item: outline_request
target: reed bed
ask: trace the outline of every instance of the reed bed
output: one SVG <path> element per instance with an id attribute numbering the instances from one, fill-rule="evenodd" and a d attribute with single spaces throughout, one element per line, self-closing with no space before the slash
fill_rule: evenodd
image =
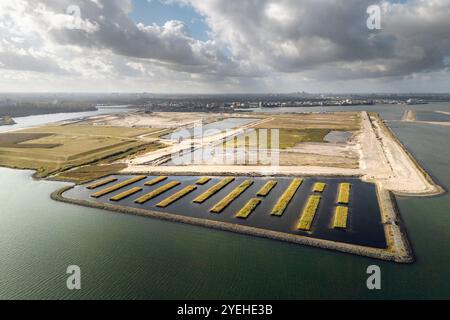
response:
<path id="1" fill-rule="evenodd" d="M 165 208 L 169 206 L 182 198 L 186 196 L 197 189 L 197 186 L 194 186 L 190 185 L 178 192 L 167 198 L 156 205 L 158 207 Z"/>
<path id="2" fill-rule="evenodd" d="M 325 183 L 315 183 L 313 190 L 313 192 L 319 193 L 323 193 L 325 190 L 327 186 L 327 184 Z"/>
<path id="3" fill-rule="evenodd" d="M 316 195 L 312 195 L 309 199 L 304 209 L 300 220 L 298 226 L 298 230 L 306 231 L 310 231 L 313 222 L 321 200 L 321 196 Z"/>
<path id="4" fill-rule="evenodd" d="M 274 216 L 282 216 L 284 213 L 287 207 L 292 200 L 301 184 L 303 183 L 303 179 L 297 178 L 295 178 L 285 192 L 280 198 L 277 203 L 274 207 L 271 214 Z"/>
<path id="5" fill-rule="evenodd" d="M 270 180 L 258 191 L 257 196 L 263 197 L 267 197 L 273 189 L 278 183 L 278 182 L 274 180 Z"/>
<path id="6" fill-rule="evenodd" d="M 201 204 L 216 194 L 224 188 L 235 180 L 235 178 L 233 177 L 227 177 L 229 178 L 224 178 L 224 179 L 214 186 L 212 187 L 204 193 L 199 196 L 195 199 L 192 201 L 195 203 Z"/>
<path id="7" fill-rule="evenodd" d="M 123 188 L 132 184 L 138 182 L 147 178 L 147 176 L 138 176 L 131 179 L 127 180 L 123 182 L 110 187 L 106 189 L 100 191 L 90 196 L 94 198 L 99 198 L 103 196 Z"/>
<path id="8" fill-rule="evenodd" d="M 143 188 L 136 187 L 124 192 L 119 194 L 115 196 L 110 199 L 111 201 L 115 201 L 117 202 L 129 197 L 143 190 Z"/>
<path id="9" fill-rule="evenodd" d="M 250 200 L 249 201 L 236 215 L 236 218 L 243 219 L 247 219 L 254 211 L 260 204 L 262 202 L 261 200 L 257 198 L 254 198 Z"/>
<path id="10" fill-rule="evenodd" d="M 212 179 L 208 177 L 205 177 L 200 179 L 195 183 L 198 185 L 204 185 L 211 181 Z"/>
<path id="11" fill-rule="evenodd" d="M 168 179 L 168 177 L 166 176 L 159 176 L 161 177 L 157 177 L 145 183 L 146 186 L 153 186 Z"/>
<path id="12" fill-rule="evenodd" d="M 91 190 L 96 189 L 110 183 L 115 182 L 119 179 L 116 178 L 108 178 L 95 183 L 88 186 L 87 185 L 87 189 Z"/>
<path id="13" fill-rule="evenodd" d="M 339 204 L 349 204 L 350 200 L 350 194 L 351 184 L 349 183 L 341 183 L 339 192 L 338 201 Z"/>
<path id="14" fill-rule="evenodd" d="M 224 198 L 211 209 L 210 212 L 219 214 L 251 186 L 255 183 L 251 180 L 246 180 L 240 185 L 232 191 Z"/>
<path id="15" fill-rule="evenodd" d="M 142 204 L 143 204 L 150 200 L 155 198 L 160 195 L 172 189 L 181 184 L 181 182 L 177 181 L 173 181 L 169 183 L 145 195 L 135 200 L 135 203 Z"/>
<path id="16" fill-rule="evenodd" d="M 348 212 L 349 211 L 348 207 L 341 206 L 337 206 L 335 211 L 335 215 L 334 219 L 333 228 L 341 229 L 345 229 L 347 228 Z"/>

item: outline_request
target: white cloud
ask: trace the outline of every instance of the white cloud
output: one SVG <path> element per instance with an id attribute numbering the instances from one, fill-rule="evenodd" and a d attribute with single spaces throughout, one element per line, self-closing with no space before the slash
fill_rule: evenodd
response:
<path id="1" fill-rule="evenodd" d="M 388 88 L 391 82 L 401 88 L 400 82 L 413 84 L 417 87 L 429 85 L 448 76 L 450 49 L 450 2 L 446 0 L 410 0 L 404 4 L 393 4 L 383 1 L 382 31 L 374 33 L 366 28 L 366 8 L 373 0 L 257 0 L 228 1 L 224 0 L 169 0 L 194 7 L 205 19 L 212 31 L 210 41 L 199 41 L 191 36 L 188 26 L 183 21 L 167 21 L 163 26 L 136 24 L 129 15 L 133 8 L 130 0 L 16 0 L 0 2 L 0 82 L 3 88 L 23 88 L 37 78 L 47 82 L 48 89 L 68 87 L 82 90 L 102 87 L 91 85 L 102 81 L 103 88 L 111 88 L 130 91 L 139 90 L 205 92 L 209 90 L 220 91 L 279 91 L 302 90 L 327 91 L 361 79 L 370 79 L 370 86 L 377 88 L 377 79 Z M 71 6 L 79 6 L 80 16 L 73 10 L 66 10 Z"/>

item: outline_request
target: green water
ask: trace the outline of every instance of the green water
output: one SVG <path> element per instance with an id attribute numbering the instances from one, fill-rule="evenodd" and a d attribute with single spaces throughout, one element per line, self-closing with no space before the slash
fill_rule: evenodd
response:
<path id="1" fill-rule="evenodd" d="M 0 169 L 0 299 L 26 298 L 39 299 L 45 298 L 166 299 L 251 299 L 358 298 L 386 299 L 397 298 L 450 298 L 450 195 L 432 198 L 399 198 L 399 204 L 418 261 L 412 265 L 401 265 L 323 250 L 191 226 L 107 212 L 55 202 L 49 199 L 49 194 L 64 184 L 32 181 L 30 172 Z M 450 190 L 450 175 L 449 170 L 450 148 L 449 144 L 450 128 L 440 126 L 392 123 L 393 129 L 417 158 L 446 188 Z M 380 265 L 382 272 L 382 291 L 373 292 L 366 289 L 366 267 L 372 264 Z M 82 291 L 72 292 L 66 289 L 66 267 L 75 264 L 82 268 Z"/>

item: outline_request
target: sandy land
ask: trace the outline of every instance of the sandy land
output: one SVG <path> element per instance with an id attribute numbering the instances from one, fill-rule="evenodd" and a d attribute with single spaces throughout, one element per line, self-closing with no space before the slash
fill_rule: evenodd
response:
<path id="1" fill-rule="evenodd" d="M 297 175 L 308 176 L 314 175 L 327 176 L 361 176 L 361 173 L 359 169 L 348 169 L 342 168 L 338 169 L 331 167 L 305 166 L 231 166 L 224 166 L 212 165 L 204 166 L 200 165 L 196 166 L 192 166 L 131 166 L 121 172 L 126 173 L 154 173 L 171 175 L 172 174 L 181 175 L 179 174 L 194 175 L 239 175 L 262 176 L 293 176 Z"/>
<path id="2" fill-rule="evenodd" d="M 145 113 L 140 112 L 134 113 L 112 115 L 108 115 L 93 117 L 89 119 L 90 123 L 96 126 L 110 126 L 133 127 L 158 128 L 176 128 L 194 125 L 196 122 L 201 121 L 208 122 L 213 121 L 220 117 L 220 114 L 198 113 L 179 113 L 169 112 L 165 113 L 161 112 L 151 113 Z"/>
<path id="3" fill-rule="evenodd" d="M 351 143 L 342 144 L 306 143 L 287 151 L 280 152 L 280 165 L 271 167 L 242 165 L 214 165 L 158 166 L 171 158 L 172 154 L 208 146 L 212 146 L 234 135 L 238 134 L 248 127 L 252 127 L 273 122 L 270 118 L 264 119 L 257 123 L 224 134 L 208 137 L 200 141 L 194 140 L 186 141 L 127 161 L 128 168 L 123 170 L 124 173 L 145 173 L 158 172 L 162 174 L 229 174 L 282 175 L 314 175 L 361 176 L 364 181 L 378 183 L 381 188 L 403 195 L 434 195 L 442 193 L 442 188 L 436 185 L 432 180 L 415 161 L 378 116 L 371 116 L 366 112 L 361 112 L 361 129 Z"/>
<path id="4" fill-rule="evenodd" d="M 432 195 L 441 193 L 442 189 L 434 183 L 431 179 L 418 165 L 382 121 L 379 116 L 369 116 L 368 112 L 363 112 L 363 129 L 359 137 L 361 149 L 361 169 L 364 174 L 363 180 L 377 183 L 383 188 L 398 194 L 411 195 Z"/>

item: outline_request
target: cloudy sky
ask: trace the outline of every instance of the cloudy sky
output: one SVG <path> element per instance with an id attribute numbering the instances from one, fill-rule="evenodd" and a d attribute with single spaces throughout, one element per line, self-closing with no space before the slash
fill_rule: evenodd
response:
<path id="1" fill-rule="evenodd" d="M 272 92 L 450 92 L 450 0 L 398 0 L 394 1 L 362 0 L 11 0 L 0 2 L 0 92 L 137 92 L 172 93 Z M 368 30 L 367 25 L 367 7 L 377 4 L 381 10 L 381 30 Z"/>

